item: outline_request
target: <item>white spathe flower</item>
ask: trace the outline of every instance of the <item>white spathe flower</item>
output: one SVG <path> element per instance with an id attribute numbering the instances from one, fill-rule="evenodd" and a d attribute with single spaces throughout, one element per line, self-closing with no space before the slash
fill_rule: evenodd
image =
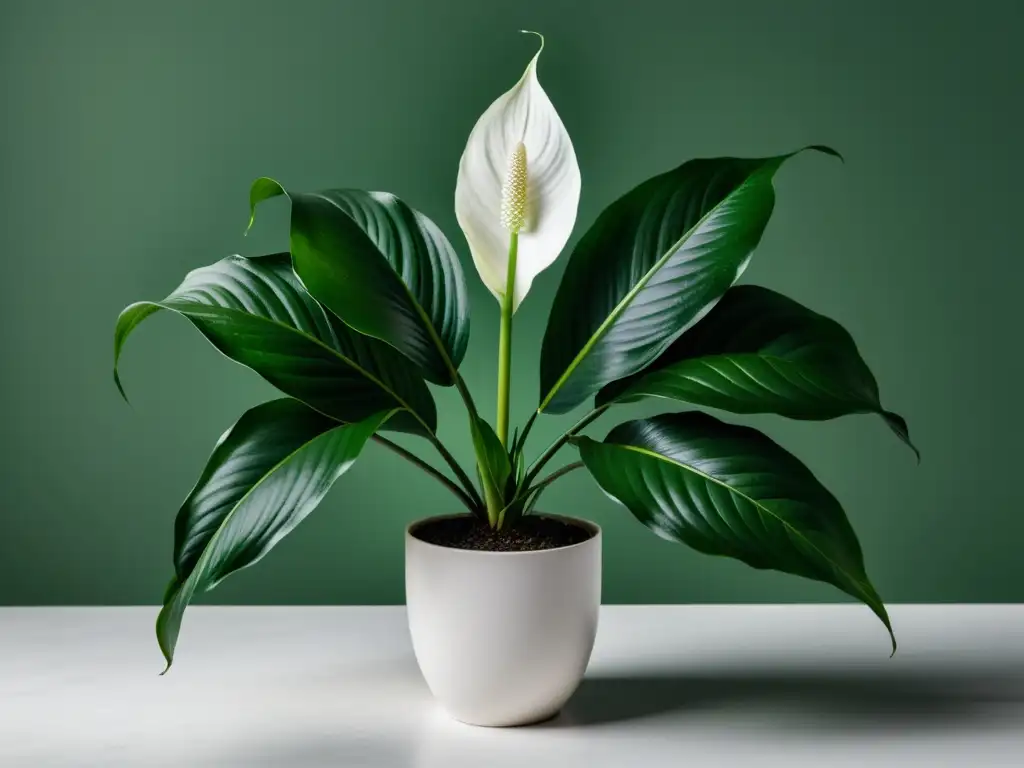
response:
<path id="1" fill-rule="evenodd" d="M 541 46 L 516 85 L 493 102 L 478 120 L 471 133 L 460 162 L 455 195 L 456 218 L 468 241 L 475 265 L 485 285 L 500 301 L 506 290 L 510 233 L 518 226 L 518 239 L 513 312 L 527 294 L 535 277 L 554 262 L 570 237 L 576 218 L 581 186 L 580 172 L 572 142 L 560 118 L 537 78 L 537 62 L 544 45 L 541 37 Z"/>

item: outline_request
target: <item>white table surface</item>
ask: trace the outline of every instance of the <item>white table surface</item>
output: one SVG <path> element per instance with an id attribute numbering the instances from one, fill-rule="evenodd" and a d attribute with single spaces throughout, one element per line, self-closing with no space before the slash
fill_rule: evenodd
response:
<path id="1" fill-rule="evenodd" d="M 449 721 L 433 703 L 414 662 L 402 607 L 249 608 L 193 607 L 186 616 L 176 664 L 165 677 L 152 629 L 155 608 L 0 608 L 0 765 L 4 768 L 63 766 L 307 767 L 403 766 L 572 768 L 730 765 L 841 766 L 1024 766 L 1024 606 L 892 606 L 901 651 L 891 660 L 886 634 L 865 608 L 845 606 L 676 606 L 603 608 L 596 647 L 584 684 L 560 716 L 547 724 L 519 729 L 482 729 Z"/>

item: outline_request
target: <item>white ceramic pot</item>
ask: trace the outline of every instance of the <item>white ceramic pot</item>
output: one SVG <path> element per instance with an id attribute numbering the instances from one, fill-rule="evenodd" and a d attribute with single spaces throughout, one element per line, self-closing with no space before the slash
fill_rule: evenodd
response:
<path id="1" fill-rule="evenodd" d="M 430 544 L 415 537 L 415 530 L 431 520 L 416 522 L 406 531 L 406 594 L 411 637 L 418 664 L 433 695 L 454 719 L 480 726 L 516 726 L 543 721 L 556 715 L 578 686 L 586 669 L 596 635 L 601 591 L 601 530 L 591 522 L 546 515 L 582 526 L 593 534 L 584 542 L 560 548 L 525 552 L 489 552 L 457 549 Z"/>

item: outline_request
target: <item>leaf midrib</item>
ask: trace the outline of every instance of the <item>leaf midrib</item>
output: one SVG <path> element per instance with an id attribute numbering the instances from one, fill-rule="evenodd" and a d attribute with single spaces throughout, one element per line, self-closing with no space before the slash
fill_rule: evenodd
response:
<path id="1" fill-rule="evenodd" d="M 458 374 L 453 362 L 448 354 L 447 349 L 437 332 L 432 320 L 427 314 L 419 301 L 412 292 L 410 288 L 394 268 L 390 261 L 372 239 L 352 216 L 345 211 L 340 205 L 322 193 L 305 193 L 312 197 L 318 198 L 330 204 L 355 224 L 363 233 L 372 246 L 386 263 L 388 268 L 402 288 L 411 305 L 417 314 L 429 337 L 431 342 L 439 353 L 451 379 L 451 384 L 455 383 Z M 386 343 L 391 344 L 387 339 L 379 339 Z"/>
<path id="2" fill-rule="evenodd" d="M 755 499 L 713 476 L 685 463 L 644 448 L 626 444 L 614 443 L 609 445 L 640 454 L 680 468 L 690 472 L 725 489 L 729 492 L 749 502 L 766 515 L 774 519 L 821 556 L 824 561 L 828 563 L 842 574 L 858 587 L 871 593 L 870 584 L 854 576 L 825 553 L 816 545 L 788 522 Z"/>
<path id="3" fill-rule="evenodd" d="M 209 543 L 219 536 L 238 510 L 265 481 L 307 447 L 316 440 L 336 430 L 350 426 L 349 424 L 339 423 L 307 440 L 276 463 L 259 478 L 239 499 L 232 507 L 208 539 L 207 544 L 203 549 L 203 554 L 184 581 L 191 579 L 192 575 L 200 570 L 200 562 L 209 550 Z"/>
<path id="4" fill-rule="evenodd" d="M 400 396 L 386 384 L 356 362 L 312 335 L 296 327 L 280 321 L 240 310 L 195 302 L 182 301 L 177 305 L 160 302 L 147 302 L 151 304 L 188 317 L 188 313 L 176 307 L 180 306 L 199 307 L 207 310 L 212 309 L 233 316 L 238 315 L 292 332 L 325 350 L 390 395 L 421 424 L 430 435 L 436 434 L 416 411 Z M 336 417 L 321 411 L 308 403 L 301 402 L 332 420 L 339 421 Z"/>
<path id="5" fill-rule="evenodd" d="M 728 200 L 748 184 L 752 176 L 764 166 L 763 162 L 758 168 L 747 175 L 743 182 L 731 191 L 704 215 L 671 246 L 655 263 L 617 305 L 593 334 L 553 386 L 537 410 L 543 411 L 590 351 L 605 334 L 614 322 L 625 310 L 653 277 L 676 252 L 680 250 L 699 227 Z"/>
<path id="6" fill-rule="evenodd" d="M 800 369 L 801 361 L 787 358 L 779 355 L 765 354 L 758 352 L 746 352 L 742 353 L 720 353 L 678 360 L 662 368 L 645 372 L 638 381 L 628 387 L 610 402 L 622 402 L 626 397 L 665 396 L 644 391 L 644 383 L 651 377 L 671 373 L 676 366 L 700 364 L 707 366 L 718 375 L 729 378 L 713 367 L 709 361 L 720 360 L 729 360 L 749 378 L 760 386 L 765 386 L 743 368 L 734 358 L 747 356 L 757 358 L 772 366 L 777 372 L 776 363 L 791 368 L 814 388 L 838 400 L 845 399 L 871 406 L 871 412 L 879 412 L 881 407 L 867 401 L 848 388 L 841 386 L 837 378 L 826 372 L 822 377 L 835 386 L 835 390 L 829 390 L 811 379 Z M 702 386 L 709 386 L 702 381 L 685 377 Z M 679 372 L 673 372 L 681 376 Z"/>
<path id="7" fill-rule="evenodd" d="M 198 587 L 199 578 L 196 576 L 205 572 L 212 557 L 212 549 L 210 545 L 221 534 L 237 512 L 257 489 L 271 476 L 313 442 L 327 434 L 336 430 L 345 428 L 352 425 L 340 423 L 306 441 L 275 464 L 254 483 L 233 506 L 209 538 L 194 566 L 186 578 L 175 591 L 173 597 L 164 603 L 165 608 L 178 599 L 187 587 L 190 595 L 194 595 Z M 173 652 L 173 647 L 167 655 L 169 669 Z"/>

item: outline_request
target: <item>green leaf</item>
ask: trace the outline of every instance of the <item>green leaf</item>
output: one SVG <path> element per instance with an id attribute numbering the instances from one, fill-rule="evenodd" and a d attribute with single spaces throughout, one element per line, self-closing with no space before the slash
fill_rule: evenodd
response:
<path id="1" fill-rule="evenodd" d="M 532 510 L 545 486 L 538 486 L 530 489 L 524 489 L 522 494 L 512 499 L 502 510 L 499 516 L 502 525 L 510 526 L 527 514 Z"/>
<path id="2" fill-rule="evenodd" d="M 454 385 L 457 369 L 465 354 L 469 332 L 469 307 L 465 279 L 455 251 L 440 229 L 428 218 L 389 193 L 354 190 L 331 190 L 320 193 L 290 193 L 272 179 L 262 178 L 254 183 L 249 197 L 253 214 L 259 201 L 284 194 L 291 200 L 291 247 L 295 271 L 312 295 L 353 329 L 389 343 L 418 365 L 429 382 L 444 385 Z"/>
<path id="3" fill-rule="evenodd" d="M 829 583 L 866 604 L 888 628 L 895 653 L 896 643 L 883 602 L 868 579 L 859 542 L 839 502 L 798 459 L 757 430 L 724 423 L 704 413 L 688 412 L 629 422 L 614 428 L 603 443 L 584 437 L 573 439 L 588 470 L 610 497 L 624 505 L 637 519 L 662 538 L 683 543 L 700 552 L 736 558 L 755 568 L 777 570 Z"/>
<path id="4" fill-rule="evenodd" d="M 693 160 L 641 184 L 607 208 L 575 247 L 565 271 L 549 317 L 541 352 L 541 412 L 562 413 L 569 412 L 607 384 L 630 375 L 650 364 L 679 336 L 702 317 L 741 275 L 767 224 L 774 205 L 773 175 L 791 154 L 759 159 L 722 158 Z M 834 149 L 812 148 L 835 156 Z"/>
<path id="5" fill-rule="evenodd" d="M 288 253 L 250 258 L 232 256 L 188 274 L 182 284 L 163 301 L 133 303 L 120 314 L 115 331 L 114 380 L 124 396 L 117 368 L 123 346 L 131 331 L 152 313 L 164 308 L 185 316 L 223 355 L 253 370 L 279 390 L 340 421 L 355 422 L 381 411 L 403 408 L 408 410 L 389 421 L 388 428 L 425 434 L 436 431 L 436 409 L 431 394 L 416 369 L 390 346 L 355 332 L 325 311 L 302 287 L 292 269 Z"/>
<path id="6" fill-rule="evenodd" d="M 877 413 L 913 449 L 904 419 L 882 408 L 877 383 L 849 333 L 835 321 L 817 313 L 784 296 L 765 288 L 751 285 L 732 287 L 707 316 L 670 346 L 651 366 L 632 376 L 604 387 L 597 396 L 596 405 L 637 401 L 646 396 L 666 398 L 743 414 L 772 413 L 795 419 L 824 420 L 855 413 Z"/>
<path id="7" fill-rule="evenodd" d="M 525 440 L 528 430 L 520 431 L 519 427 L 515 427 L 508 451 L 509 455 L 509 459 L 513 469 L 512 476 L 516 490 L 520 487 L 525 479 L 526 472 L 527 468 L 525 456 Z"/>
<path id="8" fill-rule="evenodd" d="M 195 594 L 211 589 L 228 576 L 258 561 L 317 506 L 334 482 L 352 465 L 367 441 L 390 415 L 382 412 L 355 424 L 342 425 L 296 401 L 288 398 L 271 401 L 250 410 L 219 440 L 198 482 L 181 507 L 175 525 L 175 578 L 169 588 L 156 625 L 158 642 L 170 669 L 184 611 Z"/>
<path id="9" fill-rule="evenodd" d="M 471 418 L 471 431 L 476 455 L 478 459 L 478 467 L 489 510 L 497 511 L 503 508 L 506 495 L 506 486 L 512 474 L 512 468 L 508 454 L 491 425 L 481 418 Z"/>

